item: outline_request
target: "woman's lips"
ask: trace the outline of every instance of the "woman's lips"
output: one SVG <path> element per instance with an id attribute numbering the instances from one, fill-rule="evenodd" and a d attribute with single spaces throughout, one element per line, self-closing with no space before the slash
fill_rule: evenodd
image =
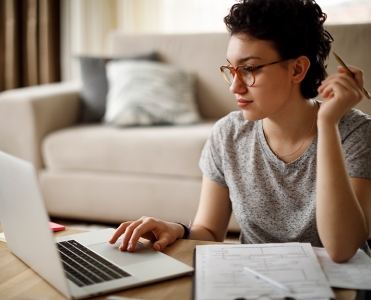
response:
<path id="1" fill-rule="evenodd" d="M 254 102 L 250 100 L 238 99 L 237 98 L 238 106 L 239 108 L 243 108 L 251 104 L 252 103 Z"/>

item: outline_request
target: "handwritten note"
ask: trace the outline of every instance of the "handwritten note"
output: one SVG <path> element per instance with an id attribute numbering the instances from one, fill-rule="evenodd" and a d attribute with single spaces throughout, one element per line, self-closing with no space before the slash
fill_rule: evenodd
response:
<path id="1" fill-rule="evenodd" d="M 230 299 L 243 298 L 248 299 L 265 296 L 274 297 L 290 296 L 296 299 L 321 298 L 335 298 L 313 250 L 310 244 L 302 243 L 286 243 L 282 244 L 236 245 L 204 245 L 196 247 L 196 300 L 217 299 Z M 247 274 L 242 270 L 245 265 L 286 286 L 293 292 L 289 295 L 276 289 L 264 282 Z"/>

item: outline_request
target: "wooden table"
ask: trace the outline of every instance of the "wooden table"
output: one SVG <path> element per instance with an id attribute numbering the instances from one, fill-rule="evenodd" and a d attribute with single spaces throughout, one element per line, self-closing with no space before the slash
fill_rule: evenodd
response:
<path id="1" fill-rule="evenodd" d="M 5 242 L 0 242 L 0 299 L 5 300 L 16 299 L 61 300 L 66 298 L 44 280 L 14 255 L 9 250 Z M 114 295 L 139 299 L 192 300 L 192 280 L 191 276 L 183 276 L 178 278 L 160 282 L 109 294 L 91 299 L 104 299 L 109 295 Z M 164 250 L 164 253 L 191 266 L 193 265 L 193 252 L 197 244 L 198 245 L 210 244 L 210 242 L 187 240 L 178 240 Z M 352 300 L 356 298 L 356 291 L 352 290 L 348 290 L 334 289 L 337 300 Z M 55 236 L 59 236 L 75 234 L 83 231 L 67 229 L 67 230 L 55 233 Z M 145 243 L 150 245 L 149 241 Z M 2 229 L 0 225 L 0 233 Z"/>

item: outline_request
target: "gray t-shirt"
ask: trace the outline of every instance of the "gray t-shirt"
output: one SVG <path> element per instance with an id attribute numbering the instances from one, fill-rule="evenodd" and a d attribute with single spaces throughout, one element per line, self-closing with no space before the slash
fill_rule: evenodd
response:
<path id="1" fill-rule="evenodd" d="M 294 242 L 310 242 L 312 246 L 323 247 L 318 234 L 316 222 L 316 171 L 317 135 L 302 156 L 290 163 L 285 163 L 277 158 L 270 149 L 265 139 L 262 127 L 262 121 L 249 121 L 245 119 L 242 112 L 232 112 L 215 124 L 203 150 L 199 164 L 202 171 L 208 178 L 220 185 L 228 187 L 234 215 L 241 229 L 240 243 L 271 243 Z M 371 178 L 371 117 L 353 108 L 340 120 L 339 129 L 349 176 L 356 177 Z M 370 255 L 369 249 L 366 242 L 362 249 Z"/>

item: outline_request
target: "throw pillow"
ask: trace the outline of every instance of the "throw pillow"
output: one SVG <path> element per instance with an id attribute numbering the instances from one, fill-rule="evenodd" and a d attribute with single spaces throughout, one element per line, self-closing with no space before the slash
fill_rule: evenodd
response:
<path id="1" fill-rule="evenodd" d="M 121 126 L 146 125 L 172 124 L 181 125 L 195 123 L 200 121 L 200 117 L 195 100 L 195 80 L 194 76 L 176 67 L 159 62 L 141 61 L 110 61 L 106 66 L 109 85 L 109 91 L 107 97 L 107 103 L 104 121 L 109 124 Z"/>
<path id="2" fill-rule="evenodd" d="M 106 98 L 108 90 L 108 85 L 105 66 L 108 61 L 113 60 L 117 61 L 124 60 L 151 60 L 155 61 L 158 60 L 157 53 L 153 52 L 152 53 L 130 57 L 115 58 L 83 56 L 78 56 L 80 67 L 82 82 L 83 86 L 80 96 L 82 102 L 81 117 L 81 122 L 96 122 L 101 121 L 104 115 L 106 106 Z"/>

